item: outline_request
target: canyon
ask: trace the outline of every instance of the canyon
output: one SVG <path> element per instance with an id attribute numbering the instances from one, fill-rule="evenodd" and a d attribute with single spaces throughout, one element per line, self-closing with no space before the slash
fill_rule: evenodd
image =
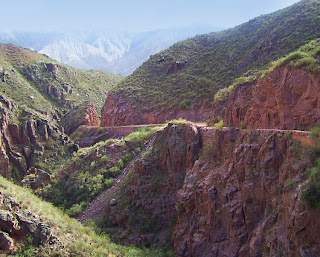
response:
<path id="1" fill-rule="evenodd" d="M 81 71 L 59 63 L 41 54 L 9 44 L 0 44 L 0 213 L 0 254 L 28 256 L 223 256 L 233 257 L 240 256 L 320 256 L 320 127 L 320 77 L 319 0 L 303 0 L 295 5 L 268 15 L 260 16 L 234 28 L 221 32 L 202 35 L 180 42 L 165 50 L 154 54 L 127 78 L 99 70 Z M 129 47 L 125 41 L 116 51 L 110 50 L 111 58 L 122 58 Z M 93 36 L 99 53 L 112 44 Z M 69 46 L 73 49 L 88 49 L 71 41 Z M 96 51 L 88 51 L 95 56 Z"/>

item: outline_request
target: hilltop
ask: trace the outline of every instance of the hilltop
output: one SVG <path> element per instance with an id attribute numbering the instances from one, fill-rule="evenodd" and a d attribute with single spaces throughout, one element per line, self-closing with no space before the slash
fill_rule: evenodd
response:
<path id="1" fill-rule="evenodd" d="M 309 41 L 320 36 L 320 0 L 304 0 L 296 4 L 271 14 L 258 17 L 234 28 L 219 32 L 202 35 L 180 42 L 165 50 L 152 56 L 131 75 L 129 76 L 110 92 L 105 106 L 106 110 L 102 116 L 102 124 L 109 125 L 132 123 L 147 123 L 155 120 L 162 121 L 180 116 L 193 120 L 206 119 L 210 116 L 210 110 L 214 101 L 214 96 L 219 89 L 232 85 L 237 78 L 255 75 L 260 69 L 267 68 L 270 61 L 275 60 L 295 50 Z M 117 107 L 117 112 L 111 111 L 109 107 Z"/>
<path id="2" fill-rule="evenodd" d="M 18 105 L 24 105 L 29 108 L 43 112 L 68 111 L 76 105 L 86 100 L 94 102 L 97 107 L 101 107 L 109 90 L 124 77 L 100 70 L 82 71 L 60 63 L 34 51 L 18 47 L 11 44 L 0 44 L 0 83 L 3 95 Z"/>

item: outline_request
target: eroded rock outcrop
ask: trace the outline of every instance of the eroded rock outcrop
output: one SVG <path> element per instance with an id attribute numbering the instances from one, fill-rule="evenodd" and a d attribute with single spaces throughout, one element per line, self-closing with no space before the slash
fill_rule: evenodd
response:
<path id="1" fill-rule="evenodd" d="M 143 111 L 133 107 L 129 99 L 120 93 L 114 93 L 111 91 L 109 91 L 107 99 L 101 111 L 101 126 L 119 126 L 124 125 L 147 124 L 156 124 L 165 122 L 173 119 L 182 118 L 189 120 L 205 120 L 211 117 L 212 108 L 208 108 L 203 105 L 201 107 L 193 108 L 192 106 L 186 110 L 176 108 L 167 110 L 152 109 Z"/>
<path id="2" fill-rule="evenodd" d="M 109 219 L 109 226 L 117 227 L 120 229 L 126 229 L 135 230 L 134 235 L 119 235 L 129 243 L 147 245 L 155 241 L 159 244 L 165 244 L 165 238 L 170 236 L 176 216 L 176 210 L 175 205 L 177 198 L 177 191 L 182 187 L 185 174 L 187 170 L 191 168 L 194 162 L 197 158 L 201 147 L 200 142 L 200 135 L 196 126 L 191 123 L 189 124 L 170 124 L 162 131 L 158 131 L 152 147 L 152 153 L 145 155 L 144 159 L 137 160 L 134 165 L 134 170 L 130 177 L 130 179 L 118 199 L 117 205 L 109 207 L 107 211 Z"/>
<path id="3" fill-rule="evenodd" d="M 311 166 L 311 161 L 302 155 L 298 157 L 293 149 L 295 142 L 285 137 L 275 133 L 251 132 L 247 134 L 235 129 L 214 130 L 202 128 L 201 133 L 204 145 L 201 158 L 195 162 L 193 168 L 187 172 L 183 187 L 178 193 L 178 222 L 173 235 L 175 250 L 179 256 L 275 256 L 279 251 L 288 256 L 300 256 L 300 251 L 307 252 L 308 256 L 317 256 L 320 252 L 319 239 L 315 239 L 316 232 L 320 227 L 320 222 L 315 222 L 316 217 L 320 214 L 320 208 L 309 208 L 300 198 L 302 187 L 306 178 L 303 172 Z"/>
<path id="4" fill-rule="evenodd" d="M 276 69 L 262 78 L 252 83 L 241 84 L 236 87 L 230 96 L 229 101 L 229 106 L 225 118 L 226 123 L 231 125 L 238 126 L 242 123 L 253 128 L 269 128 L 292 129 L 297 129 L 308 128 L 320 122 L 320 109 L 319 105 L 320 99 L 320 80 L 319 76 L 300 69 L 291 69 L 282 67 Z"/>
<path id="5" fill-rule="evenodd" d="M 7 196 L 3 194 L 0 194 L 0 208 L 1 206 L 0 215 L 0 254 L 5 254 L 14 253 L 10 251 L 15 250 L 17 244 L 22 242 L 28 238 L 28 244 L 33 244 L 31 245 L 38 246 L 47 243 L 51 244 L 51 250 L 63 249 L 64 247 L 59 241 L 52 233 L 52 228 L 48 225 L 43 223 L 40 218 L 36 215 L 25 209 L 13 198 Z"/>
<path id="6" fill-rule="evenodd" d="M 176 256 L 276 256 L 279 252 L 286 256 L 301 256 L 301 252 L 308 256 L 318 256 L 320 252 L 320 239 L 317 235 L 320 228 L 319 216 L 320 208 L 313 208 L 301 200 L 301 193 L 308 178 L 305 174 L 306 170 L 312 167 L 318 151 L 309 147 L 305 147 L 291 138 L 290 134 L 266 131 L 252 131 L 246 132 L 233 128 L 216 129 L 210 128 L 198 128 L 189 124 L 171 124 L 159 133 L 154 142 L 152 152 L 136 162 L 130 178 L 117 197 L 118 203 L 114 206 L 109 206 L 107 212 L 109 226 L 117 227 L 120 234 L 123 229 L 130 229 L 132 234 L 125 232 L 119 237 L 130 243 L 163 245 L 163 235 L 170 236 L 170 228 L 175 228 L 172 237 Z M 177 217 L 177 223 L 173 222 Z"/>
<path id="7" fill-rule="evenodd" d="M 87 101 L 83 103 L 74 108 L 70 111 L 63 117 L 62 116 L 61 122 L 60 124 L 64 127 L 65 131 L 65 133 L 69 135 L 73 133 L 78 127 L 82 125 L 91 126 L 98 126 L 99 124 L 98 118 L 95 107 L 94 106 L 92 102 L 88 101 Z"/>
<path id="8" fill-rule="evenodd" d="M 44 146 L 50 139 L 56 140 L 57 144 L 65 144 L 69 141 L 64 139 L 63 128 L 60 128 L 53 124 L 51 117 L 45 113 L 27 110 L 23 110 L 15 120 L 14 117 L 17 113 L 15 109 L 16 105 L 3 96 L 0 101 L 5 104 L 5 108 L 0 106 L 0 174 L 6 178 L 14 178 L 18 183 L 26 174 L 28 169 L 35 168 L 37 158 L 43 156 L 45 151 Z M 37 185 L 43 184 L 49 182 L 48 178 L 44 178 L 43 174 L 36 177 Z"/>

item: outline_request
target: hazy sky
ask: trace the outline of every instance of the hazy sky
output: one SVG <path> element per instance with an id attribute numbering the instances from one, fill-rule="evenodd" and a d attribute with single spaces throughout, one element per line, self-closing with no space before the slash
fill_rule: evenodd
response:
<path id="1" fill-rule="evenodd" d="M 193 24 L 203 24 L 221 27 L 231 27 L 242 23 L 262 14 L 266 14 L 285 7 L 297 2 L 299 0 L 112 0 L 12 0 L 8 1 L 1 1 L 0 30 L 31 30 L 35 29 L 46 30 L 63 30 L 71 28 L 74 29 L 95 29 L 107 28 L 138 31 L 143 31 L 162 28 L 187 26 Z"/>

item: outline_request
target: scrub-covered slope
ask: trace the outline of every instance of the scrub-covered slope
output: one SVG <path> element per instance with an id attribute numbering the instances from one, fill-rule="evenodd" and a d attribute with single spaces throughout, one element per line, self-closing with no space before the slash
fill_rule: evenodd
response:
<path id="1" fill-rule="evenodd" d="M 210 111 L 206 108 L 212 104 L 214 94 L 221 88 L 231 85 L 236 78 L 253 74 L 274 60 L 295 50 L 309 41 L 320 36 L 320 0 L 304 0 L 292 6 L 268 15 L 261 16 L 239 26 L 225 31 L 203 35 L 178 43 L 164 51 L 152 56 L 131 75 L 110 92 L 102 113 L 102 125 L 145 123 L 170 119 L 179 116 L 195 120 L 208 118 Z"/>
<path id="2" fill-rule="evenodd" d="M 122 76 L 99 70 L 81 71 L 62 64 L 34 51 L 25 49 L 9 44 L 0 44 L 0 85 L 2 90 L 1 94 L 10 99 L 18 105 L 24 105 L 27 107 L 45 112 L 68 110 L 72 107 L 86 100 L 92 101 L 97 107 L 101 107 L 108 91 L 117 83 L 122 79 Z"/>

